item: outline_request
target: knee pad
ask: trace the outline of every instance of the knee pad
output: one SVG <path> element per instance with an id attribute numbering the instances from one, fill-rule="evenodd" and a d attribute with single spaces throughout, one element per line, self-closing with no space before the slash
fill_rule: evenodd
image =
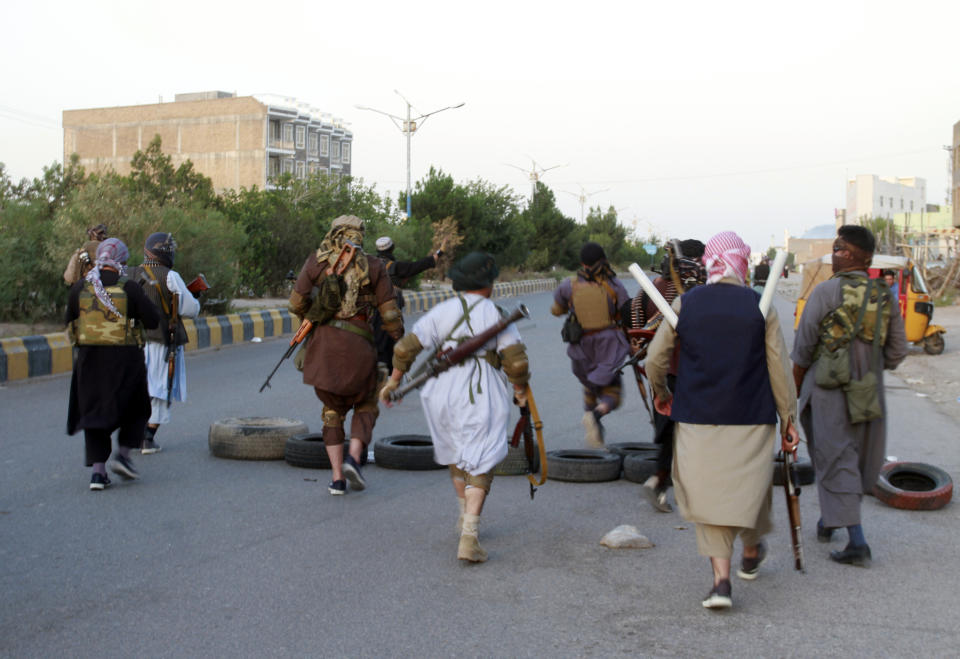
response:
<path id="1" fill-rule="evenodd" d="M 344 417 L 334 410 L 325 406 L 322 413 L 323 426 L 331 428 L 342 428 L 344 419 Z"/>
<path id="2" fill-rule="evenodd" d="M 522 386 L 528 383 L 530 378 L 528 358 L 525 351 L 525 346 L 521 343 L 506 346 L 500 353 L 501 367 L 512 384 Z"/>
<path id="3" fill-rule="evenodd" d="M 463 471 L 466 487 L 469 488 L 473 487 L 476 488 L 481 489 L 487 494 L 489 494 L 493 479 L 493 474 L 489 473 L 478 475 L 472 475 Z"/>
<path id="4" fill-rule="evenodd" d="M 602 398 L 607 398 L 610 402 L 610 409 L 612 410 L 618 408 L 620 404 L 621 390 L 621 386 L 619 380 L 616 383 L 602 387 L 600 394 Z"/>
<path id="5" fill-rule="evenodd" d="M 403 372 L 408 372 L 418 354 L 423 350 L 423 346 L 415 334 L 410 333 L 403 336 L 394 346 L 393 363 L 393 367 Z"/>

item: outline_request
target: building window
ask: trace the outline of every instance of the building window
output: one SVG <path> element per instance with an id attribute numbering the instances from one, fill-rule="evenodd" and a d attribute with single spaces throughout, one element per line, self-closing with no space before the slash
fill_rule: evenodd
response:
<path id="1" fill-rule="evenodd" d="M 910 202 L 910 211 L 913 211 L 914 209 L 914 202 L 912 199 Z"/>
<path id="2" fill-rule="evenodd" d="M 293 142 L 293 125 L 288 123 L 283 125 L 283 142 Z"/>
<path id="3" fill-rule="evenodd" d="M 325 157 L 329 155 L 329 135 L 320 135 L 320 155 Z"/>
<path id="4" fill-rule="evenodd" d="M 268 176 L 271 178 L 275 178 L 279 176 L 281 172 L 281 168 L 280 159 L 272 156 L 269 160 Z"/>
<path id="5" fill-rule="evenodd" d="M 317 155 L 318 149 L 318 137 L 317 133 L 311 132 L 308 137 L 308 155 Z"/>
<path id="6" fill-rule="evenodd" d="M 890 199 L 890 208 L 892 209 L 894 206 L 894 199 L 892 196 Z"/>
<path id="7" fill-rule="evenodd" d="M 305 162 L 297 160 L 296 163 L 296 178 L 301 179 L 305 178 Z"/>
<path id="8" fill-rule="evenodd" d="M 281 135 L 280 122 L 277 120 L 270 120 L 270 141 L 280 141 Z"/>
<path id="9" fill-rule="evenodd" d="M 900 209 L 903 210 L 904 206 L 904 201 L 902 197 L 900 200 Z"/>
<path id="10" fill-rule="evenodd" d="M 305 147 L 306 129 L 306 126 L 296 126 L 296 148 L 301 149 Z"/>
<path id="11" fill-rule="evenodd" d="M 880 202 L 879 204 L 882 209 L 883 206 L 883 197 L 880 197 Z"/>
<path id="12" fill-rule="evenodd" d="M 288 158 L 283 160 L 283 174 L 293 174 L 294 170 L 294 163 L 293 159 Z"/>
<path id="13" fill-rule="evenodd" d="M 331 160 L 335 162 L 340 161 L 341 144 L 338 140 L 332 143 L 332 153 Z"/>
<path id="14" fill-rule="evenodd" d="M 318 169 L 318 163 L 314 162 L 308 162 L 308 172 L 310 177 L 315 177 L 317 173 Z"/>
<path id="15" fill-rule="evenodd" d="M 350 143 L 342 143 L 342 163 L 350 163 Z"/>

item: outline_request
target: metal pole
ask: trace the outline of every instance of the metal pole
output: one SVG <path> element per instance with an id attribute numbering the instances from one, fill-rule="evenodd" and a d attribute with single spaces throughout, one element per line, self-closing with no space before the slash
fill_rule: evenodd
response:
<path id="1" fill-rule="evenodd" d="M 411 138 L 412 134 L 411 125 L 411 105 L 407 101 L 407 118 L 406 122 L 407 148 L 407 165 L 406 206 L 406 214 L 408 219 L 412 216 L 411 207 Z"/>

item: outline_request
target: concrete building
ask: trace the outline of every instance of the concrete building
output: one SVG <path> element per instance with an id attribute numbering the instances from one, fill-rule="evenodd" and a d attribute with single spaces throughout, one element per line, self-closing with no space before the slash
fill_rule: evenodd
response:
<path id="1" fill-rule="evenodd" d="M 211 178 L 216 191 L 254 187 L 269 188 L 280 173 L 289 173 L 299 178 L 319 173 L 337 177 L 351 174 L 353 134 L 344 122 L 290 97 L 259 95 L 239 97 L 231 93 L 216 91 L 176 95 L 174 102 L 93 109 L 67 110 L 63 112 L 64 144 L 64 162 L 75 152 L 88 171 L 113 170 L 120 174 L 128 174 L 131 159 L 135 152 L 146 148 L 155 135 L 161 136 L 163 152 L 171 156 L 175 167 L 189 159 L 198 171 Z"/>
<path id="2" fill-rule="evenodd" d="M 918 214 L 926 208 L 926 183 L 924 179 L 916 177 L 895 178 L 872 175 L 859 175 L 847 182 L 847 202 L 844 221 L 848 223 L 857 223 L 877 217 L 892 219 L 895 214 L 900 213 Z"/>

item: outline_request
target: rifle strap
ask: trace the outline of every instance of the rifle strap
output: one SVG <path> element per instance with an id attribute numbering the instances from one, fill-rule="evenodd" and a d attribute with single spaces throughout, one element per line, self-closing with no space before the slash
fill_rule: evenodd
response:
<path id="1" fill-rule="evenodd" d="M 157 290 L 165 315 L 169 318 L 171 311 L 170 306 L 163 293 L 163 290 L 152 269 L 149 265 L 142 265 L 142 268 L 150 278 L 150 282 Z"/>
<path id="2" fill-rule="evenodd" d="M 530 416 L 536 437 L 539 453 L 540 465 L 539 480 L 531 473 L 526 475 L 531 486 L 541 486 L 547 481 L 547 458 L 542 429 L 543 429 L 543 424 L 535 402 L 531 387 L 528 382 L 526 386 L 526 399 L 530 412 Z"/>
<path id="3" fill-rule="evenodd" d="M 353 333 L 365 339 L 372 344 L 375 344 L 375 340 L 373 335 L 370 331 L 343 320 L 337 319 L 333 319 L 327 322 L 329 326 Z"/>

